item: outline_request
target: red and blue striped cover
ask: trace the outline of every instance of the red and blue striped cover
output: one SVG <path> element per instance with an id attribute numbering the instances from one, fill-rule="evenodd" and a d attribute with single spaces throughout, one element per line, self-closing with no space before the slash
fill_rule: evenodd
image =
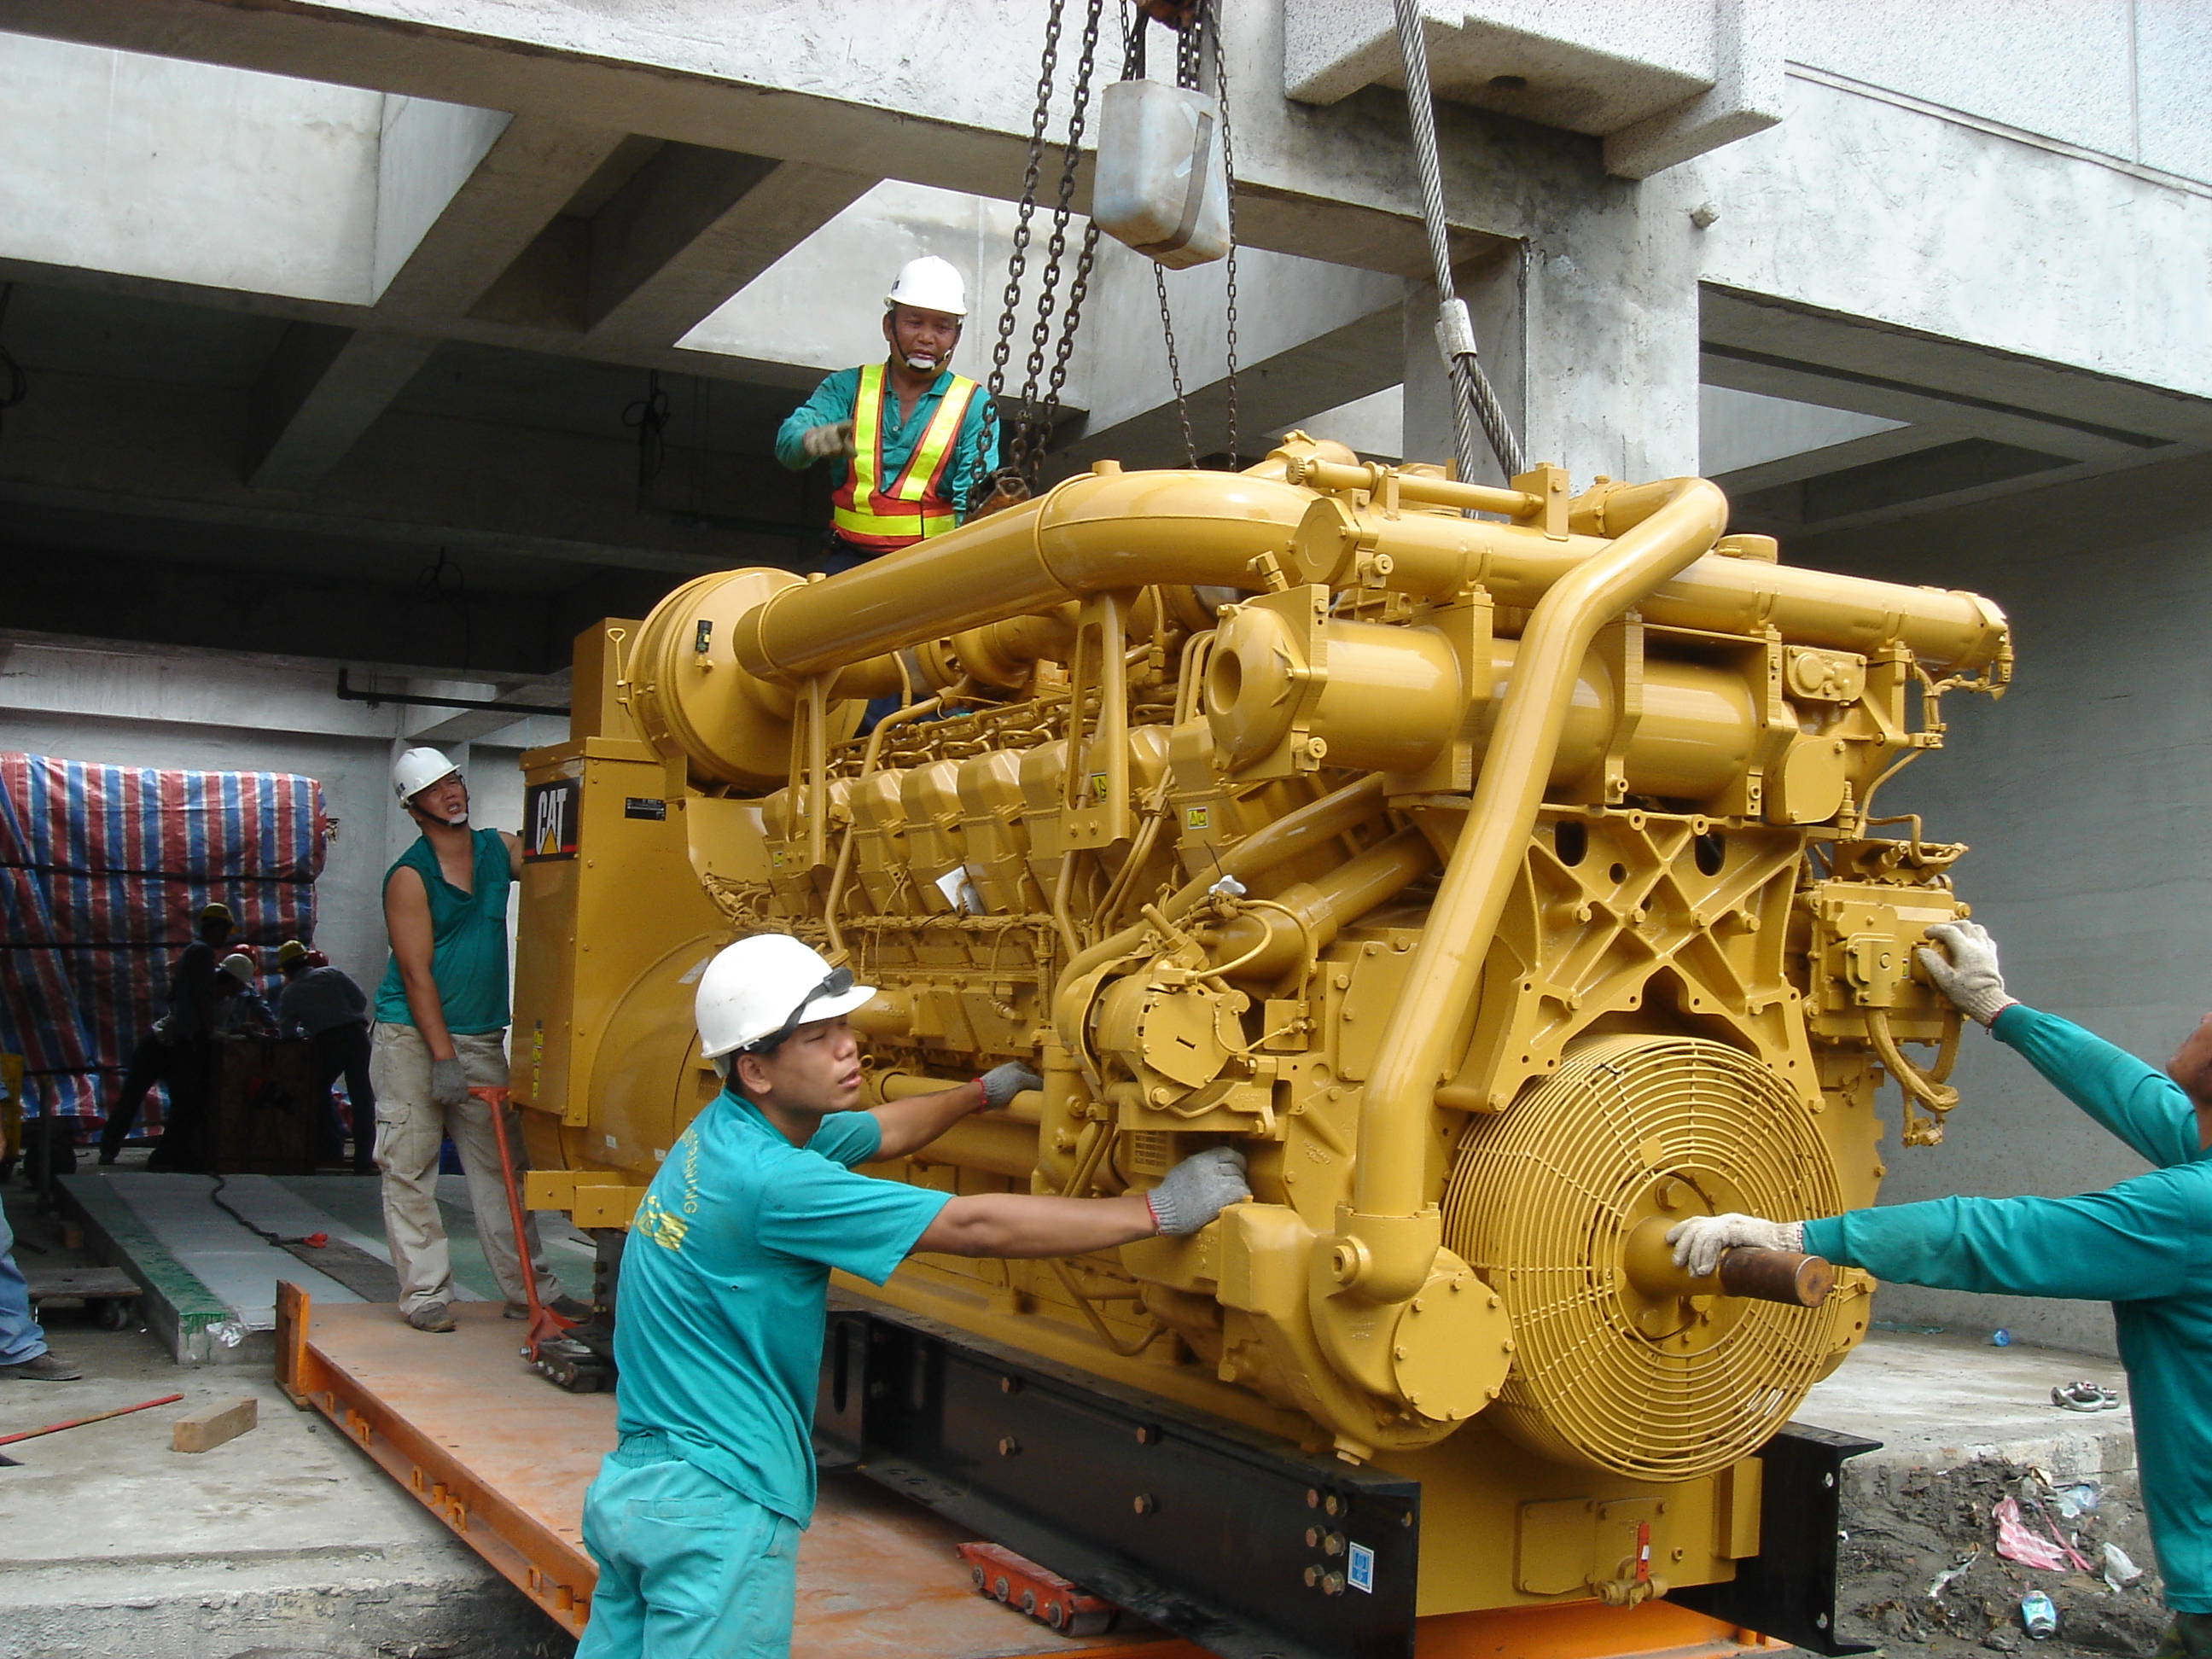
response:
<path id="1" fill-rule="evenodd" d="M 275 988 L 274 946 L 287 938 L 313 939 L 316 878 L 324 866 L 329 829 L 319 782 L 301 775 L 138 769 L 0 750 L 0 1049 L 26 1056 L 26 1110 L 100 1119 L 137 1040 L 164 1012 L 172 963 L 192 938 L 195 913 L 210 901 L 228 903 L 239 921 L 238 940 L 255 945 L 267 996 Z M 152 1099 L 140 1118 L 141 1132 L 161 1122 Z"/>

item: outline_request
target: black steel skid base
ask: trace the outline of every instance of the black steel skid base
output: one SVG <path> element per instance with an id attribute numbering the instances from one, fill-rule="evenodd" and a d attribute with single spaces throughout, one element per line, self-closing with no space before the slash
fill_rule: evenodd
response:
<path id="1" fill-rule="evenodd" d="M 831 1297 L 814 1431 L 817 1459 L 824 1468 L 852 1468 L 1224 1659 L 1412 1659 L 1419 1565 L 1420 1484 L 1378 1469 L 1303 1455 L 1239 1426 L 914 1315 L 841 1295 Z M 1836 1643 L 1833 1631 L 1840 1463 L 1878 1443 L 1793 1424 L 1763 1449 L 1762 1555 L 1741 1563 L 1735 1583 L 1677 1591 L 1674 1599 L 1700 1612 L 1831 1656 L 1866 1651 Z"/>
<path id="2" fill-rule="evenodd" d="M 851 1467 L 1224 1659 L 1408 1659 L 1413 1651 L 1419 1536 L 1419 1483 L 1385 1472 L 1303 1456 L 1237 1426 L 908 1314 L 832 1297 L 816 1423 L 817 1451 L 824 1465 Z"/>

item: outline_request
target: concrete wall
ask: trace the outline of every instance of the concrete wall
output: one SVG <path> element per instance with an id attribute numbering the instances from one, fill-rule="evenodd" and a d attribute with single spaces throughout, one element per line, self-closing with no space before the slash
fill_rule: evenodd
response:
<path id="1" fill-rule="evenodd" d="M 1947 698 L 1947 748 L 1920 759 L 1883 792 L 1881 811 L 1924 812 L 1930 838 L 1967 841 L 1973 849 L 1956 870 L 1958 889 L 1998 939 L 2010 991 L 2160 1066 L 2212 1001 L 2212 655 L 2203 649 L 2203 623 L 2212 600 L 2212 461 L 2199 458 L 1907 520 L 1870 538 L 1808 538 L 1784 547 L 1789 562 L 1980 592 L 2005 605 L 2015 628 L 2018 679 L 2004 699 Z M 1970 1028 L 1954 1079 L 1964 1095 L 1941 1148 L 1904 1149 L 1890 1137 L 1885 1202 L 1909 1201 L 1953 1194 L 2060 1195 L 2094 1189 L 2142 1171 L 2142 1160 L 2081 1115 L 2010 1050 Z M 1880 1294 L 1878 1317 L 1981 1331 L 1999 1324 L 2031 1340 L 2112 1352 L 2110 1317 L 2105 1304 L 1985 1297 L 1893 1285 Z M 1884 1110 L 1895 1126 L 1894 1091 Z"/>
<path id="2" fill-rule="evenodd" d="M 2200 181 L 2212 183 L 2212 120 L 2203 95 L 2212 79 L 2212 38 L 2200 0 L 1957 0 L 1933 8 L 1912 0 L 1796 0 L 1788 8 L 1787 48 L 1790 59 L 1968 114 Z"/>
<path id="3" fill-rule="evenodd" d="M 382 872 L 408 840 L 387 781 L 392 753 L 414 711 L 341 702 L 332 695 L 333 670 L 280 659 L 17 643 L 0 655 L 0 748 L 101 763 L 167 769 L 295 772 L 317 779 L 338 830 L 317 885 L 317 945 L 372 993 L 389 957 L 380 908 Z M 481 741 L 449 750 L 468 769 L 477 824 L 519 830 L 522 793 L 516 749 Z M 552 741 L 553 732 L 540 729 L 534 741 Z"/>

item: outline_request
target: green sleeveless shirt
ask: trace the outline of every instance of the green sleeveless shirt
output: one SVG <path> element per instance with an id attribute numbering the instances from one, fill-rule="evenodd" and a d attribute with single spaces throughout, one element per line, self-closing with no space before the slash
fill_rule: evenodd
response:
<path id="1" fill-rule="evenodd" d="M 416 871 L 428 894 L 434 935 L 432 971 L 448 1030 L 458 1035 L 501 1031 L 509 1023 L 507 915 L 511 877 L 508 851 L 497 830 L 474 830 L 473 892 L 465 892 L 445 879 L 435 850 L 423 836 L 390 867 L 385 881 L 403 866 Z M 392 959 L 379 989 L 374 1012 L 379 1023 L 413 1024 L 396 957 Z"/>

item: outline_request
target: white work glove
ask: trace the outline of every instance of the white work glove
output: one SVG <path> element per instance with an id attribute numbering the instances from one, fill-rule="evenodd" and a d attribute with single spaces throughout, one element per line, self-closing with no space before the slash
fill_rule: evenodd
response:
<path id="1" fill-rule="evenodd" d="M 1972 921 L 1940 923 L 1927 928 L 1927 935 L 1944 946 L 1943 952 L 1921 946 L 1916 954 L 1932 982 L 1959 1010 L 1985 1026 L 1990 1025 L 1999 1012 L 2016 1000 L 2008 994 L 2000 970 L 1996 943 L 1986 929 Z"/>
<path id="2" fill-rule="evenodd" d="M 1199 1152 L 1176 1164 L 1146 1197 L 1159 1233 L 1176 1237 L 1195 1232 L 1212 1220 L 1226 1206 L 1252 1196 L 1245 1177 L 1246 1159 L 1243 1152 L 1235 1147 L 1218 1146 Z"/>
<path id="3" fill-rule="evenodd" d="M 459 1058 L 434 1060 L 431 1064 L 430 1090 L 433 1104 L 441 1109 L 451 1109 L 465 1105 L 470 1097 L 464 1064 Z"/>
<path id="4" fill-rule="evenodd" d="M 1723 1250 L 1747 1247 L 1797 1252 L 1802 1250 L 1802 1223 L 1778 1223 L 1741 1213 L 1726 1214 L 1696 1217 L 1675 1224 L 1665 1233 L 1665 1242 L 1673 1246 L 1673 1263 L 1697 1278 L 1709 1277 L 1715 1272 Z"/>
<path id="5" fill-rule="evenodd" d="M 1010 1060 L 991 1069 L 977 1079 L 981 1088 L 984 1109 L 1002 1109 L 1009 1105 L 1016 1095 L 1026 1091 L 1039 1090 L 1043 1086 L 1042 1078 L 1025 1063 Z"/>
<path id="6" fill-rule="evenodd" d="M 800 441 L 803 452 L 811 461 L 829 459 L 850 459 L 855 453 L 853 421 L 847 421 L 817 425 L 805 430 Z"/>

